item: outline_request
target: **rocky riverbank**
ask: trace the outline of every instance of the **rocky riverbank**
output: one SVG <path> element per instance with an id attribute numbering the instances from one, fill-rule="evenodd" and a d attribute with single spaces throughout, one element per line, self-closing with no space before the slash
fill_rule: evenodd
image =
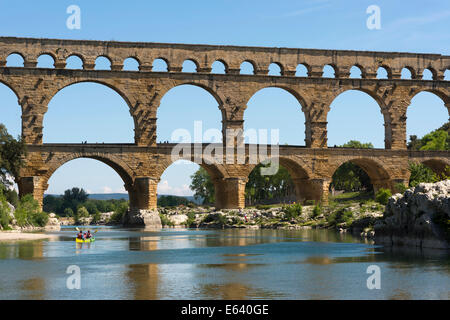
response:
<path id="1" fill-rule="evenodd" d="M 28 223 L 19 224 L 16 218 L 15 213 L 15 207 L 7 202 L 8 207 L 9 223 L 4 229 L 0 223 L 0 231 L 21 232 L 26 232 L 49 231 L 56 231 L 60 230 L 61 225 L 59 220 L 55 214 L 53 213 L 48 214 L 47 222 L 45 224 L 39 225 Z"/>
<path id="2" fill-rule="evenodd" d="M 280 229 L 300 229 L 323 228 L 335 229 L 341 232 L 350 232 L 356 235 L 370 238 L 374 236 L 373 227 L 376 221 L 383 217 L 384 206 L 372 201 L 361 202 L 333 203 L 331 205 L 322 207 L 317 205 L 302 206 L 296 205 L 274 206 L 260 206 L 238 210 L 226 210 L 214 211 L 214 208 L 192 208 L 182 207 L 167 209 L 160 209 L 160 214 L 163 225 L 174 227 L 219 228 L 246 228 L 257 229 L 261 228 Z"/>
<path id="3" fill-rule="evenodd" d="M 433 183 L 421 183 L 416 187 L 405 191 L 404 194 L 397 194 L 390 198 L 384 214 L 384 219 L 377 222 L 374 227 L 376 243 L 392 246 L 402 245 L 416 247 L 429 248 L 450 249 L 450 180 Z"/>

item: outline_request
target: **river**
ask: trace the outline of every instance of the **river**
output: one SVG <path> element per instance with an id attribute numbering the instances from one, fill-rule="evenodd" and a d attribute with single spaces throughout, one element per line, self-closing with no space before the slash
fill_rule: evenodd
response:
<path id="1" fill-rule="evenodd" d="M 106 227 L 100 227 L 96 235 L 96 242 L 91 244 L 78 244 L 74 242 L 75 231 L 74 227 L 66 227 L 54 234 L 60 236 L 54 240 L 47 240 L 0 243 L 0 299 L 271 299 L 450 299 L 450 255 L 444 251 L 427 251 L 384 248 L 348 235 L 326 230 L 253 230 L 239 229 L 215 230 L 163 229 L 159 231 L 147 231 Z M 370 265 L 378 266 L 380 271 L 380 289 L 368 289 L 367 280 L 372 274 L 366 272 Z M 70 266 L 79 266 L 81 289 L 68 289 L 67 279 L 76 275 L 67 272 Z"/>

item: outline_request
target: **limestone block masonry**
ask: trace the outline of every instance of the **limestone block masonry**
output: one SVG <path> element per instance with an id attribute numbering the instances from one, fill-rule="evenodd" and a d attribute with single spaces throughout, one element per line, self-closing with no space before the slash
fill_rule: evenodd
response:
<path id="1" fill-rule="evenodd" d="M 367 171 L 376 190 L 381 187 L 394 189 L 397 183 L 407 183 L 409 178 L 408 161 L 425 163 L 438 172 L 450 164 L 450 153 L 446 151 L 423 151 L 411 152 L 406 150 L 406 111 L 415 95 L 424 91 L 432 92 L 442 99 L 450 114 L 450 82 L 444 80 L 444 72 L 450 68 L 450 56 L 435 54 L 253 47 L 71 40 L 0 37 L 0 82 L 12 89 L 22 108 L 22 136 L 27 145 L 26 165 L 17 178 L 21 195 L 31 193 L 41 203 L 51 175 L 66 162 L 78 158 L 90 158 L 99 160 L 112 167 L 121 177 L 130 197 L 131 212 L 142 221 L 153 221 L 149 214 L 138 210 L 156 210 L 157 185 L 161 175 L 173 161 L 170 157 L 174 144 L 156 144 L 156 115 L 162 96 L 172 88 L 185 84 L 198 86 L 213 94 L 221 110 L 224 135 L 227 129 L 243 130 L 245 109 L 250 98 L 259 90 L 268 87 L 282 88 L 294 95 L 301 105 L 305 116 L 305 147 L 293 146 L 280 146 L 279 156 L 280 164 L 287 168 L 294 180 L 298 201 L 310 200 L 327 201 L 328 189 L 334 171 L 344 162 L 353 161 Z M 43 144 L 43 122 L 50 100 L 63 88 L 79 82 L 96 82 L 112 88 L 127 102 L 135 127 L 135 144 Z M 385 121 L 385 149 L 360 150 L 327 147 L 327 116 L 332 102 L 338 95 L 348 90 L 360 90 L 375 98 Z M 248 160 L 250 145 L 245 145 L 246 163 L 199 164 L 209 172 L 214 182 L 217 208 L 244 208 L 245 184 L 251 171 L 256 165 Z M 7 57 L 15 52 L 24 58 L 24 67 L 6 67 Z M 83 70 L 66 70 L 66 60 L 72 56 L 78 56 L 83 62 Z M 43 53 L 54 58 L 54 68 L 37 68 L 37 60 Z M 95 70 L 95 61 L 99 56 L 108 58 L 111 63 L 111 70 Z M 168 72 L 152 72 L 153 60 L 161 58 L 168 64 Z M 139 64 L 139 71 L 122 71 L 126 58 L 134 58 Z M 181 73 L 184 60 L 192 60 L 198 66 L 195 73 Z M 246 60 L 254 66 L 254 75 L 239 75 L 240 66 Z M 211 67 L 216 60 L 225 65 L 225 74 L 212 74 Z M 335 71 L 335 78 L 322 78 L 322 72 L 324 65 L 331 65 Z M 270 63 L 278 64 L 282 73 L 278 76 L 267 75 Z M 359 67 L 363 76 L 359 79 L 349 79 L 350 69 L 354 66 Z M 297 67 L 300 63 L 308 69 L 307 77 L 295 76 Z M 386 68 L 388 79 L 376 79 L 378 67 Z M 410 80 L 399 79 L 403 68 L 407 68 L 413 76 Z M 433 80 L 422 80 L 424 69 L 432 71 Z"/>

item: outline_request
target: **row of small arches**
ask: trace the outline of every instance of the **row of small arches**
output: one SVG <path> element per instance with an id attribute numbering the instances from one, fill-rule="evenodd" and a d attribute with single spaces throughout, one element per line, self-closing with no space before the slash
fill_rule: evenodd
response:
<path id="1" fill-rule="evenodd" d="M 412 67 L 404 67 L 401 71 L 401 75 L 400 79 L 413 79 L 434 80 L 438 79 L 436 70 L 432 68 L 426 68 L 420 76 Z M 83 60 L 75 54 L 66 58 L 66 69 L 84 69 Z M 37 68 L 54 68 L 55 60 L 50 54 L 42 54 L 37 61 Z M 15 53 L 8 56 L 6 63 L 6 67 L 24 67 L 24 59 L 20 54 Z M 132 56 L 124 60 L 122 71 L 140 71 L 140 62 Z M 321 76 L 324 78 L 339 78 L 340 76 L 338 68 L 329 64 L 323 67 Z M 106 56 L 99 56 L 95 61 L 95 70 L 111 70 L 111 61 Z M 169 67 L 168 62 L 161 58 L 153 60 L 152 71 L 157 72 L 169 72 Z M 217 60 L 211 66 L 210 73 L 220 74 L 224 74 L 228 73 L 228 68 L 224 62 Z M 249 61 L 244 61 L 240 66 L 239 74 L 250 75 L 254 75 L 256 70 L 255 65 Z M 193 73 L 198 72 L 199 67 L 195 61 L 189 59 L 184 61 L 181 72 Z M 350 68 L 348 78 L 366 78 L 363 67 L 354 65 Z M 270 63 L 267 75 L 280 76 L 284 74 L 282 65 L 276 63 Z M 376 78 L 381 79 L 392 79 L 392 72 L 388 67 L 382 66 L 377 69 Z M 299 64 L 296 69 L 295 76 L 300 77 L 310 77 L 310 68 L 304 64 Z M 444 74 L 444 80 L 450 80 L 450 69 L 447 69 Z"/>

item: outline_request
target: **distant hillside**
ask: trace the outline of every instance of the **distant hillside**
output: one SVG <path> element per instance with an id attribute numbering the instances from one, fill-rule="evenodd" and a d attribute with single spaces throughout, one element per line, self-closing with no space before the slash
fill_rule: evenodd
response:
<path id="1" fill-rule="evenodd" d="M 89 199 L 98 200 L 107 200 L 116 199 L 114 200 L 124 199 L 128 200 L 128 194 L 126 193 L 106 193 L 104 194 L 89 194 Z M 184 198 L 197 204 L 201 204 L 202 200 L 201 199 L 197 200 L 192 196 L 185 196 Z M 57 197 L 62 195 L 51 195 Z M 158 198 L 162 196 L 163 195 L 158 195 Z M 50 194 L 45 194 L 48 195 Z"/>

